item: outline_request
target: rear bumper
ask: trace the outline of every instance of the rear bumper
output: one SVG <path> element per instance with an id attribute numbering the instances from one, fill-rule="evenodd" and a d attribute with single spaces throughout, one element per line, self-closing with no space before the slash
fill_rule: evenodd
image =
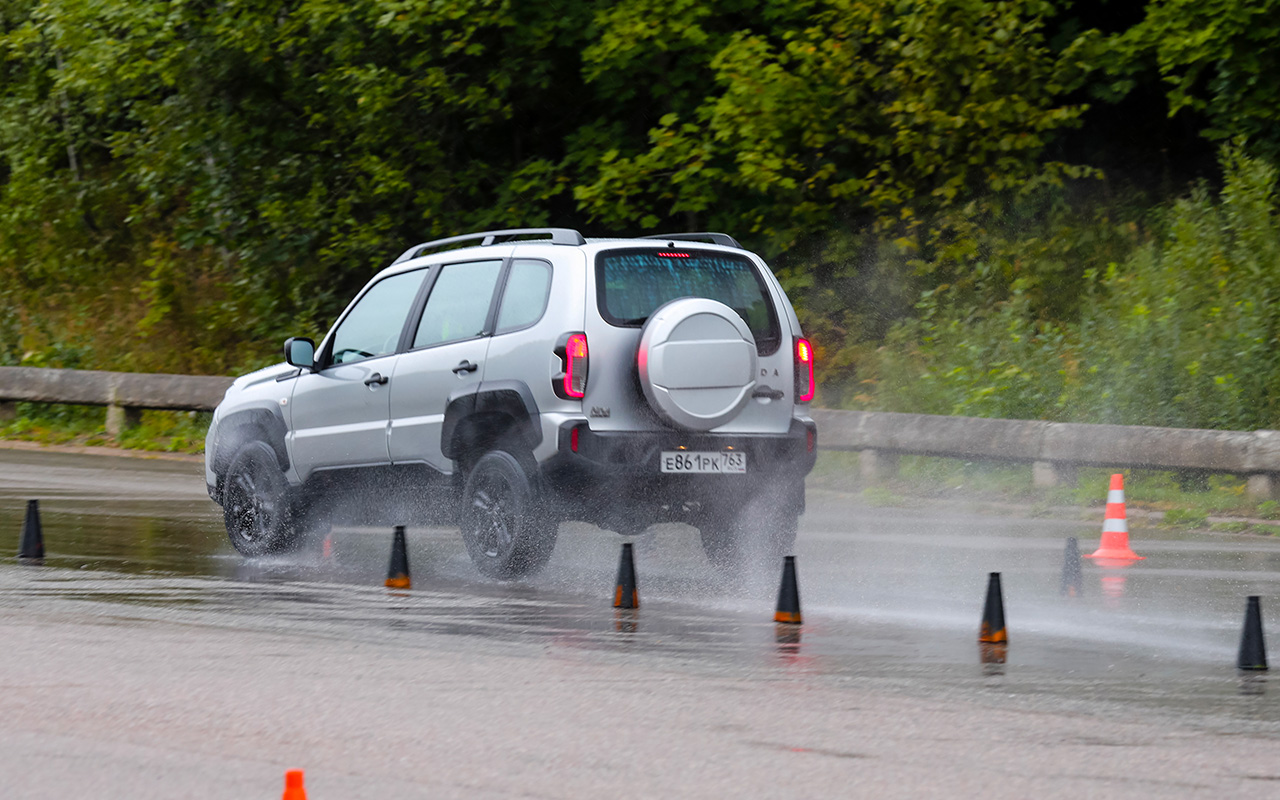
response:
<path id="1" fill-rule="evenodd" d="M 764 496 L 801 514 L 804 508 L 804 478 L 813 468 L 816 456 L 816 425 L 795 418 L 785 434 L 729 434 L 676 432 L 593 432 L 583 423 L 566 423 L 559 428 L 557 454 L 542 465 L 542 477 L 559 501 L 564 518 L 581 519 L 616 528 L 620 518 L 626 527 L 642 526 L 665 519 L 695 522 L 699 514 L 722 511 L 740 505 L 748 498 Z M 738 451 L 746 454 L 746 474 L 674 474 L 661 472 L 661 452 L 682 450 L 693 452 Z M 577 451 L 572 446 L 573 429 L 577 429 Z"/>

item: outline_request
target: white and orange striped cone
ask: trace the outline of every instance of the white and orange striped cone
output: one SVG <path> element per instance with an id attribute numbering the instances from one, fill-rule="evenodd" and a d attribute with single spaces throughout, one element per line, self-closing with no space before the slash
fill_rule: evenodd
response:
<path id="1" fill-rule="evenodd" d="M 1112 474 L 1109 489 L 1101 541 L 1098 550 L 1084 557 L 1095 559 L 1100 566 L 1124 566 L 1134 561 L 1144 559 L 1130 549 L 1129 543 L 1122 474 Z"/>

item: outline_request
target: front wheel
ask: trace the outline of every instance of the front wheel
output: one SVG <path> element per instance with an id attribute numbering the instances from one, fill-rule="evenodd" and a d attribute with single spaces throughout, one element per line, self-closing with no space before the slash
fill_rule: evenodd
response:
<path id="1" fill-rule="evenodd" d="M 290 488 L 281 470 L 274 450 L 264 442 L 254 441 L 244 445 L 233 458 L 226 474 L 223 502 L 224 521 L 231 543 L 244 556 L 257 556 L 293 549 L 299 541 Z"/>
<path id="2" fill-rule="evenodd" d="M 543 504 L 538 487 L 532 476 L 532 465 L 527 466 L 509 452 L 496 450 L 483 455 L 471 469 L 464 489 L 461 513 L 461 533 L 470 557 L 479 571 L 490 578 L 508 580 L 535 573 L 545 565 L 553 552 L 558 526 Z"/>

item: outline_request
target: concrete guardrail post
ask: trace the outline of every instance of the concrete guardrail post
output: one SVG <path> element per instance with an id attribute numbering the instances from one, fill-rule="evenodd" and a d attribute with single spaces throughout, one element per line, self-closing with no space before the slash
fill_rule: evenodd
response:
<path id="1" fill-rule="evenodd" d="M 108 403 L 106 411 L 105 427 L 109 436 L 118 439 L 124 432 L 140 423 L 142 408 L 118 405 L 118 388 L 117 381 L 113 380 L 108 391 Z"/>
<path id="2" fill-rule="evenodd" d="M 1246 491 L 1249 497 L 1261 500 L 1269 500 L 1276 499 L 1278 482 L 1276 473 L 1254 473 L 1247 476 L 1247 482 Z"/>
<path id="3" fill-rule="evenodd" d="M 899 455 L 896 453 L 873 449 L 863 449 L 858 451 L 860 475 L 864 482 L 874 484 L 897 476 L 899 467 Z"/>
<path id="4" fill-rule="evenodd" d="M 1033 485 L 1038 488 L 1073 487 L 1077 485 L 1078 479 L 1078 470 L 1075 465 L 1064 463 L 1038 460 L 1033 462 Z"/>
<path id="5" fill-rule="evenodd" d="M 140 422 L 142 409 L 131 407 L 125 407 L 113 404 L 107 406 L 105 427 L 108 434 L 114 438 L 119 438 L 125 431 L 137 426 Z"/>
<path id="6" fill-rule="evenodd" d="M 10 422 L 16 419 L 17 415 L 17 406 L 16 402 L 4 401 L 0 401 L 0 423 Z"/>
<path id="7" fill-rule="evenodd" d="M 1268 430 L 1255 430 L 1250 435 L 1251 439 L 1245 459 L 1242 473 L 1247 477 L 1246 490 L 1249 497 L 1261 500 L 1272 500 L 1280 497 L 1280 473 L 1275 470 L 1280 461 L 1280 431 Z"/>

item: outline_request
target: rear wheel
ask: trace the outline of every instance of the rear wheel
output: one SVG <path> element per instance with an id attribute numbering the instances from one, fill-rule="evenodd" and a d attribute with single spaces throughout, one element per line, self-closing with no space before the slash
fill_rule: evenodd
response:
<path id="1" fill-rule="evenodd" d="M 558 526 L 546 508 L 534 475 L 531 459 L 523 460 L 504 450 L 494 450 L 477 460 L 466 481 L 461 512 L 461 530 L 464 543 L 474 564 L 483 575 L 500 580 L 509 580 L 535 573 L 545 565 L 553 552 Z"/>
<path id="2" fill-rule="evenodd" d="M 223 501 L 224 521 L 231 543 L 244 556 L 257 556 L 294 549 L 300 543 L 290 488 L 281 470 L 274 450 L 264 442 L 253 441 L 243 445 L 233 458 L 226 474 Z"/>

